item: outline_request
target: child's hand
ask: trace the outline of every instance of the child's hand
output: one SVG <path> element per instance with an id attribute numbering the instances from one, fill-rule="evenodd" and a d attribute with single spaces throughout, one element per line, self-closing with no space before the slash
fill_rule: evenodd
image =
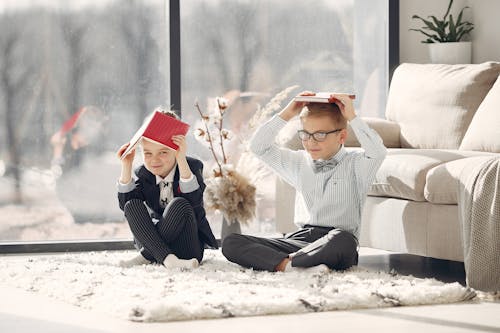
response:
<path id="1" fill-rule="evenodd" d="M 60 131 L 58 131 L 52 135 L 50 141 L 52 145 L 56 147 L 61 146 L 61 147 L 65 145 L 67 139 L 65 135 L 63 136 Z"/>
<path id="2" fill-rule="evenodd" d="M 117 152 L 117 156 L 122 162 L 122 163 L 131 165 L 133 162 L 135 155 L 135 149 L 131 150 L 122 160 L 122 156 L 124 152 L 128 147 L 130 143 L 125 143 L 127 144 L 122 145 Z"/>
<path id="3" fill-rule="evenodd" d="M 176 135 L 172 136 L 172 140 L 178 147 L 176 154 L 176 158 L 178 165 L 180 177 L 182 179 L 189 179 L 192 175 L 192 173 L 187 162 L 186 157 L 187 144 L 184 135 Z"/>
<path id="4" fill-rule="evenodd" d="M 332 98 L 333 97 L 339 101 L 334 102 L 336 103 L 339 108 L 342 114 L 347 120 L 348 121 L 350 121 L 356 117 L 352 100 L 348 95 L 344 94 L 332 94 Z"/>
<path id="5" fill-rule="evenodd" d="M 58 159 L 62 158 L 64 147 L 66 143 L 67 139 L 65 135 L 63 136 L 62 136 L 60 131 L 58 131 L 51 137 L 50 141 L 53 146 L 53 159 Z"/>
<path id="6" fill-rule="evenodd" d="M 307 103 L 305 102 L 296 102 L 293 98 L 289 103 L 280 113 L 280 117 L 285 120 L 287 121 L 298 115 Z M 313 92 L 309 91 L 305 91 L 298 94 L 301 96 L 313 96 L 316 94 Z"/>
<path id="7" fill-rule="evenodd" d="M 183 157 L 185 157 L 186 156 L 187 146 L 186 142 L 185 137 L 184 135 L 174 135 L 176 136 L 172 136 L 172 140 L 178 147 L 177 151 L 176 152 L 176 158 Z"/>

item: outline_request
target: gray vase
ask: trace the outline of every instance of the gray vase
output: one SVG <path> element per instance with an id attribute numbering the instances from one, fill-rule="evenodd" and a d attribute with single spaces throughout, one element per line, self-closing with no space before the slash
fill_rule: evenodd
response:
<path id="1" fill-rule="evenodd" d="M 223 241 L 225 237 L 233 233 L 241 234 L 241 226 L 239 222 L 237 221 L 233 221 L 232 223 L 228 223 L 228 222 L 224 217 L 222 221 L 221 234 L 221 242 Z"/>

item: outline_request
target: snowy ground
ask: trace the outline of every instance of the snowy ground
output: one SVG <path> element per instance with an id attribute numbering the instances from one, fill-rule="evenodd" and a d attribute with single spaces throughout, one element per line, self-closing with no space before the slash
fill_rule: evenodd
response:
<path id="1" fill-rule="evenodd" d="M 11 178 L 4 176 L 0 177 L 0 241 L 36 241 L 128 238 L 132 237 L 127 224 L 118 208 L 116 197 L 116 176 L 120 171 L 114 156 L 103 156 L 96 160 L 90 161 L 81 168 L 80 172 L 67 177 L 56 186 L 54 178 L 49 170 L 25 170 L 23 174 L 23 202 L 19 204 L 14 204 L 12 193 L 13 183 Z M 271 201 L 274 181 L 267 182 L 267 199 L 258 201 L 258 214 L 256 220 L 264 222 L 255 222 L 248 226 L 242 226 L 242 232 L 252 234 L 265 235 L 274 234 L 273 218 L 275 202 Z M 206 212 L 216 238 L 220 236 L 222 216 L 215 212 Z M 94 165 L 100 165 L 97 173 Z"/>
<path id="2" fill-rule="evenodd" d="M 89 239 L 120 238 L 130 238 L 131 236 L 128 226 L 124 221 L 119 221 L 112 223 L 75 223 L 73 217 L 69 211 L 61 202 L 54 191 L 46 188 L 37 188 L 30 191 L 30 194 L 26 195 L 22 204 L 14 204 L 6 201 L 5 195 L 0 205 L 0 241 L 32 241 Z"/>

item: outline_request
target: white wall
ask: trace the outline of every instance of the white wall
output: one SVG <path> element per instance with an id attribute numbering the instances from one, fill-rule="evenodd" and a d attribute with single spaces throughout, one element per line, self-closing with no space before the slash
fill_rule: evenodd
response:
<path id="1" fill-rule="evenodd" d="M 467 2 L 472 10 L 472 21 L 475 25 L 475 28 L 472 33 L 473 47 L 473 63 L 479 63 L 492 60 L 495 61 L 500 61 L 500 22 L 499 18 L 500 12 L 500 0 L 468 0 Z"/>
<path id="2" fill-rule="evenodd" d="M 455 18 L 459 11 L 463 6 L 468 6 L 471 8 L 464 11 L 464 18 L 474 23 L 475 27 L 471 35 L 472 44 L 472 63 L 480 63 L 486 61 L 500 61 L 500 21 L 498 17 L 500 13 L 500 0 L 455 0 L 453 5 L 452 12 Z M 410 28 L 419 28 L 423 25 L 418 21 L 410 18 L 415 14 L 425 17 L 429 15 L 434 15 L 437 17 L 442 17 L 446 10 L 449 0 L 400 0 L 400 62 L 426 63 L 429 62 L 429 58 L 426 44 L 420 43 L 424 36 L 417 32 L 409 31 Z"/>

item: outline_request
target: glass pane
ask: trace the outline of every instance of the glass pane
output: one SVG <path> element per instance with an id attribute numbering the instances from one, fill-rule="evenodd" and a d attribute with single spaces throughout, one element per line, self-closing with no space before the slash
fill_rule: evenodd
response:
<path id="1" fill-rule="evenodd" d="M 259 107 L 267 104 L 275 94 L 287 88 L 294 87 L 281 102 L 283 107 L 293 95 L 303 90 L 352 92 L 356 94 L 355 106 L 359 115 L 382 117 L 384 108 L 388 82 L 387 22 L 388 0 L 298 1 L 263 0 L 259 1 L 235 0 L 181 0 L 182 90 L 183 118 L 195 127 L 204 129 L 198 110 L 193 106 L 197 100 L 204 115 L 208 114 L 213 107 L 215 96 L 223 96 L 229 100 L 229 106 L 223 117 L 223 126 L 232 132 L 233 139 L 226 142 L 225 152 L 231 164 L 237 165 L 245 144 L 252 132 L 248 124 Z M 274 176 L 268 173 L 254 182 L 258 192 L 257 215 L 254 221 L 243 228 L 244 232 L 256 234 L 270 234 L 274 232 L 274 209 L 275 203 Z M 193 139 L 190 143 L 191 152 L 205 161 L 208 177 L 216 164 L 208 145 Z M 222 218 L 220 211 L 209 212 L 214 231 L 218 235 Z M 241 172 L 255 177 L 255 170 Z"/>
<path id="2" fill-rule="evenodd" d="M 130 238 L 131 234 L 117 203 L 116 184 L 120 171 L 120 164 L 114 153 L 141 124 L 144 116 L 159 104 L 168 104 L 168 70 L 166 8 L 165 0 L 108 1 L 81 0 L 75 1 L 29 0 L 23 1 L 3 1 L 0 5 L 0 140 L 0 241 L 37 241 L 70 239 Z"/>

